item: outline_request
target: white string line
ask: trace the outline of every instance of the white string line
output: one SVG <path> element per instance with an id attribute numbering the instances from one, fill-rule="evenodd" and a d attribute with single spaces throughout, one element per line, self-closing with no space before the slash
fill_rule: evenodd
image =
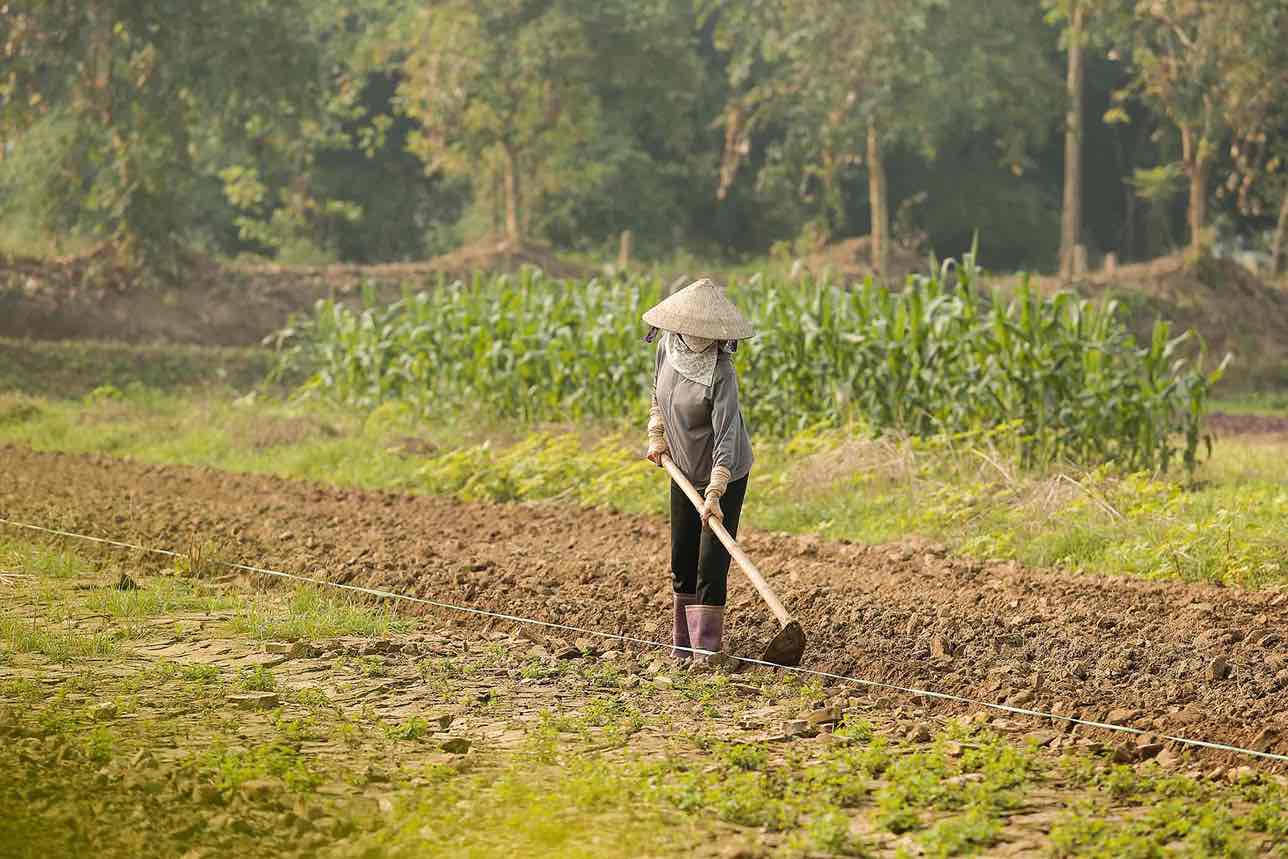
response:
<path id="1" fill-rule="evenodd" d="M 727 656 L 743 663 L 922 697 L 982 707 L 1009 713 L 1140 736 L 1148 734 L 1182 745 L 1240 754 L 1278 762 L 1288 762 L 1288 756 L 1225 744 L 1163 734 L 1153 731 L 1005 704 L 985 701 L 953 694 L 897 685 L 796 666 L 785 666 L 759 659 L 740 656 Z M 387 599 L 403 601 L 550 629 L 554 629 L 651 647 L 677 650 L 703 655 L 713 655 L 712 651 L 690 647 L 680 647 L 647 639 L 540 620 L 468 606 L 464 606 L 383 590 L 319 579 L 236 562 L 212 559 L 213 563 L 248 572 L 325 587 L 330 587 Z M 181 553 L 0 518 L 0 524 L 127 549 L 178 558 L 186 556 Z"/>

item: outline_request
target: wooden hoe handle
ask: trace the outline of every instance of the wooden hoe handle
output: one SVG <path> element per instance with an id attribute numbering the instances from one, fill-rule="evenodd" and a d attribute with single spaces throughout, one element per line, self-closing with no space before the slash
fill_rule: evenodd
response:
<path id="1" fill-rule="evenodd" d="M 791 621 L 791 617 L 752 561 L 739 546 L 720 520 L 712 516 L 708 521 L 708 525 L 767 604 L 781 625 L 785 626 Z M 662 464 L 676 484 L 684 491 L 699 512 L 703 509 L 704 501 L 690 482 L 667 454 L 662 454 Z"/>

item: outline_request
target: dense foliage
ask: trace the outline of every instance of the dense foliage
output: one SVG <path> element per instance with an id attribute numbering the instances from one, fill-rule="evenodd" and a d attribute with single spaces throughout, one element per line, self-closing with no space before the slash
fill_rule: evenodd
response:
<path id="1" fill-rule="evenodd" d="M 309 130 L 326 102 L 319 55 L 301 24 L 309 4 L 294 0 L 204 0 L 177 14 L 161 5 L 117 0 L 25 0 L 0 5 L 0 147 L 14 149 L 2 162 L 0 207 L 25 225 L 55 232 L 78 232 L 110 239 L 126 258 L 156 264 L 173 260 L 183 241 L 212 228 L 222 215 L 227 229 L 235 217 L 218 192 L 218 175 L 244 158 L 260 170 L 285 162 L 297 171 L 307 162 Z M 263 202 L 264 190 L 259 186 L 241 192 Z"/>
<path id="2" fill-rule="evenodd" d="M 205 0 L 177 16 L 160 6 L 120 0 L 12 0 L 0 5 L 0 235 L 6 247 L 81 247 L 104 238 L 126 258 L 162 258 L 184 247 L 298 262 L 418 259 L 491 234 L 606 255 L 624 229 L 633 231 L 636 257 L 806 254 L 832 238 L 873 235 L 873 266 L 879 271 L 894 244 L 960 254 L 978 229 L 991 237 L 990 260 L 1002 267 L 1054 267 L 1058 245 L 1077 239 L 1093 259 L 1112 250 L 1123 260 L 1162 254 L 1187 241 L 1203 248 L 1214 235 L 1260 235 L 1278 219 L 1280 245 L 1288 222 L 1281 139 L 1288 124 L 1288 14 L 1280 0 L 822 0 L 402 0 Z M 1089 119 L 1062 145 L 1074 101 Z M 1061 80 L 1076 54 L 1078 71 L 1067 91 Z M 1073 221 L 1061 236 L 1061 201 Z"/>
<path id="3" fill-rule="evenodd" d="M 760 335 L 743 343 L 737 354 L 744 414 L 753 432 L 782 435 L 816 424 L 839 424 L 858 417 L 874 429 L 924 436 L 991 432 L 1017 442 L 1024 462 L 1034 465 L 1064 460 L 1166 470 L 1180 454 L 1186 467 L 1194 467 L 1208 386 L 1216 378 L 1188 365 L 1180 351 L 1189 336 L 1172 337 L 1167 323 L 1158 322 L 1149 343 L 1137 345 L 1111 304 L 1095 304 L 1064 294 L 1044 298 L 1023 282 L 1010 295 L 980 289 L 970 256 L 965 265 L 912 279 L 901 293 L 869 283 L 848 289 L 824 281 L 778 282 L 759 277 L 730 287 L 757 325 Z M 527 273 L 406 292 L 401 302 L 354 311 L 329 299 L 278 337 L 283 369 L 314 374 L 303 390 L 368 409 L 396 399 L 426 412 L 478 407 L 485 413 L 536 420 L 642 415 L 652 379 L 653 350 L 642 343 L 641 313 L 661 295 L 661 283 L 647 279 L 565 282 Z"/>

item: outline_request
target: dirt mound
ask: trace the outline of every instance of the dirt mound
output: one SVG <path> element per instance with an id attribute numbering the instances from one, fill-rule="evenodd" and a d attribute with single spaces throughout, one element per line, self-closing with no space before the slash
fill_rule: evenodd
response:
<path id="1" fill-rule="evenodd" d="M 539 269 L 549 276 L 559 278 L 578 278 L 588 276 L 586 269 L 560 259 L 551 249 L 533 244 L 516 244 L 498 239 L 485 239 L 428 261 L 363 265 L 339 264 L 320 266 L 285 265 L 234 265 L 229 269 L 256 283 L 263 281 L 315 290 L 321 288 L 351 291 L 363 282 L 384 285 L 422 282 L 444 277 L 451 279 L 468 277 L 476 272 L 511 273 L 526 267 Z"/>
<path id="2" fill-rule="evenodd" d="M 845 281 L 860 281 L 873 273 L 871 237 L 864 236 L 840 240 L 827 245 L 800 259 L 805 268 L 817 277 L 826 273 Z M 901 283 L 911 274 L 924 271 L 926 264 L 926 256 L 893 242 L 889 248 L 887 280 L 894 283 Z"/>
<path id="3" fill-rule="evenodd" d="M 560 278 L 582 278 L 590 276 L 591 272 L 584 267 L 559 258 L 551 248 L 530 243 L 517 245 L 510 242 L 493 238 L 483 240 L 460 248 L 429 263 L 437 271 L 463 274 L 477 271 L 496 272 L 512 272 L 524 267 L 536 267 L 549 276 Z"/>
<path id="4" fill-rule="evenodd" d="M 1180 254 L 1142 263 L 1119 267 L 1115 272 L 1095 272 L 1076 284 L 1077 291 L 1090 297 L 1109 297 L 1122 301 L 1139 335 L 1146 343 L 1155 318 L 1171 320 L 1175 334 L 1192 328 L 1206 340 L 1210 366 L 1215 366 L 1227 352 L 1235 357 L 1227 375 L 1228 387 L 1275 389 L 1288 387 L 1288 290 L 1264 281 L 1230 259 L 1209 259 L 1191 266 Z M 1056 278 L 1041 278 L 1038 282 L 1042 289 L 1052 292 L 1061 286 Z"/>
<path id="5" fill-rule="evenodd" d="M 292 314 L 309 311 L 317 300 L 330 297 L 356 306 L 360 302 L 363 284 L 371 284 L 380 300 L 397 300 L 404 284 L 426 285 L 440 278 L 465 278 L 476 272 L 510 272 L 533 266 L 554 277 L 581 277 L 588 273 L 538 246 L 518 246 L 493 240 L 468 246 L 443 257 L 424 262 L 375 265 L 305 266 L 222 264 L 194 256 L 185 269 L 182 288 L 152 287 L 139 283 L 103 249 L 87 256 L 48 260 L 0 256 L 0 336 L 44 340 L 87 339 L 135 343 L 183 343 L 216 346 L 251 346 L 285 326 Z"/>
<path id="6" fill-rule="evenodd" d="M 129 273 L 101 257 L 46 262 L 24 258 L 0 258 L 0 337 L 40 340 L 87 340 L 147 344 L 191 344 L 209 346 L 254 346 L 287 323 L 291 314 L 307 310 L 320 298 L 331 296 L 357 302 L 357 283 L 347 286 L 324 284 L 309 285 L 283 278 L 224 268 L 208 262 L 192 266 L 181 288 L 142 285 L 134 281 Z"/>
<path id="7" fill-rule="evenodd" d="M 811 637 L 804 664 L 869 680 L 1084 716 L 1174 735 L 1288 751 L 1288 592 L 1255 591 L 1077 575 L 953 559 L 934 546 L 911 544 L 875 548 L 753 532 L 743 543 Z M 213 539 L 227 558 L 413 595 L 659 641 L 670 636 L 667 530 L 662 520 L 553 505 L 477 505 L 421 496 L 339 489 L 268 477 L 0 448 L 7 480 L 0 484 L 0 516 L 179 549 Z M 729 614 L 729 651 L 755 655 L 776 629 L 770 615 L 735 571 Z"/>

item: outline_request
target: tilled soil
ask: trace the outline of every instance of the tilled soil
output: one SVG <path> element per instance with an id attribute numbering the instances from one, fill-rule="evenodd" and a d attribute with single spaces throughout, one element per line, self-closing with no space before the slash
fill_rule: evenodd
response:
<path id="1" fill-rule="evenodd" d="M 1288 436 L 1288 415 L 1234 414 L 1215 412 L 1205 418 L 1205 428 L 1219 436 L 1259 435 Z"/>
<path id="2" fill-rule="evenodd" d="M 804 666 L 860 678 L 1125 724 L 1155 732 L 1288 753 L 1288 591 L 1252 591 L 1079 575 L 953 558 L 938 547 L 912 544 L 871 547 L 774 534 L 746 533 L 742 542 L 811 638 Z M 179 550 L 213 540 L 223 557 L 327 579 L 659 641 L 669 638 L 670 608 L 666 524 L 663 520 L 554 505 L 482 505 L 429 497 L 335 488 L 277 478 L 3 447 L 0 451 L 0 516 Z M 757 655 L 776 627 L 755 593 L 733 570 L 726 648 L 734 654 Z M 485 630 L 489 621 L 462 620 Z"/>

